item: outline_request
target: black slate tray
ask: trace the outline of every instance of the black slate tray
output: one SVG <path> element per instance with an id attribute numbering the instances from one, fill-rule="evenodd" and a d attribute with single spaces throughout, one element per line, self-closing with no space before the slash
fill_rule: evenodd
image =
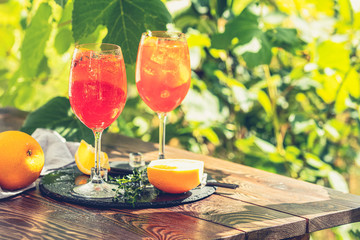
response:
<path id="1" fill-rule="evenodd" d="M 42 177 L 39 184 L 39 188 L 42 194 L 57 200 L 81 205 L 99 208 L 154 208 L 175 206 L 177 205 L 194 202 L 205 198 L 213 194 L 216 190 L 216 188 L 212 186 L 206 186 L 202 188 L 196 188 L 183 194 L 170 194 L 164 193 L 156 194 L 153 188 L 146 190 L 149 191 L 144 198 L 140 199 L 133 204 L 122 201 L 114 201 L 111 199 L 91 199 L 75 196 L 70 193 L 75 185 L 75 182 L 84 181 L 87 177 L 78 170 L 76 166 L 66 167 L 48 174 Z"/>

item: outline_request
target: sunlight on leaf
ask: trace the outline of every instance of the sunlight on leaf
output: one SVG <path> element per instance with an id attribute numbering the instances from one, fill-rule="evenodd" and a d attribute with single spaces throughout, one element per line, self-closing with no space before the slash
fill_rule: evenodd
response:
<path id="1" fill-rule="evenodd" d="M 49 19 L 51 15 L 51 7 L 46 3 L 42 3 L 39 7 L 29 26 L 26 30 L 24 38 L 21 49 L 21 62 L 22 72 L 25 77 L 35 77 L 38 67 L 42 58 L 44 54 L 45 47 L 50 35 L 51 29 L 51 24 L 49 23 Z M 27 61 L 31 59 L 31 64 Z"/>
<path id="2" fill-rule="evenodd" d="M 146 0 L 122 0 L 124 1 L 110 0 L 99 1 L 97 0 L 75 0 L 73 14 L 73 34 L 75 41 L 78 41 L 89 33 L 94 32 L 97 26 L 102 25 L 106 26 L 108 31 L 107 35 L 103 41 L 121 46 L 124 56 L 125 62 L 130 64 L 135 63 L 136 59 L 138 45 L 140 40 L 141 34 L 147 30 L 166 30 L 166 24 L 171 23 L 171 15 L 161 0 L 154 0 L 150 1 Z"/>
<path id="3" fill-rule="evenodd" d="M 329 40 L 322 43 L 318 46 L 318 53 L 319 57 L 317 62 L 319 66 L 319 67 L 324 68 L 328 67 L 330 68 L 337 69 L 343 72 L 344 73 L 350 69 L 350 52 L 347 48 L 345 44 L 346 43 L 340 43 L 334 42 Z"/>
<path id="4" fill-rule="evenodd" d="M 272 144 L 259 138 L 255 138 L 255 139 L 254 143 L 263 151 L 269 153 L 275 153 L 276 151 L 276 147 Z"/>
<path id="5" fill-rule="evenodd" d="M 12 30 L 7 27 L 1 26 L 0 24 L 0 47 L 1 45 L 0 52 L 0 57 L 5 57 L 7 53 L 8 52 L 9 52 L 13 45 L 15 41 L 15 36 Z"/>
<path id="6" fill-rule="evenodd" d="M 331 75 L 331 76 L 323 74 L 318 73 L 320 72 L 315 72 L 313 78 L 321 84 L 322 84 L 322 86 L 317 88 L 316 91 L 319 96 L 328 104 L 334 102 L 336 97 L 337 91 L 340 86 L 340 84 L 338 80 L 337 79 L 337 75 L 335 74 Z"/>
<path id="7" fill-rule="evenodd" d="M 351 4 L 349 0 L 338 0 L 339 6 L 339 13 L 343 21 L 348 24 L 351 24 L 353 20 L 352 13 L 352 9 Z"/>
<path id="8" fill-rule="evenodd" d="M 314 120 L 315 119 L 308 119 L 306 115 L 299 113 L 294 114 L 294 113 L 289 116 L 289 121 L 295 134 L 298 134 L 314 130 L 315 128 L 316 130 L 316 124 Z"/>
<path id="9" fill-rule="evenodd" d="M 259 91 L 258 94 L 258 100 L 261 105 L 264 109 L 268 117 L 271 117 L 272 115 L 272 111 L 273 113 L 271 102 L 267 94 L 263 91 Z"/>
<path id="10" fill-rule="evenodd" d="M 349 95 L 348 94 L 344 87 L 341 87 L 339 91 L 337 92 L 337 96 L 335 100 L 335 111 L 336 113 L 340 113 L 346 110 L 347 106 L 346 105 L 346 100 L 347 100 Z"/>
<path id="11" fill-rule="evenodd" d="M 317 156 L 311 153 L 307 152 L 305 154 L 306 163 L 313 167 L 314 168 L 321 170 L 325 170 L 328 171 L 332 170 L 331 166 L 324 162 Z"/>
<path id="12" fill-rule="evenodd" d="M 187 96 L 181 105 L 183 109 L 186 113 L 185 117 L 187 121 L 191 121 L 204 123 L 206 125 L 210 124 L 217 121 L 223 121 L 228 115 L 226 108 L 220 109 L 219 101 L 212 93 L 207 90 L 204 90 L 200 93 L 190 89 Z"/>
<path id="13" fill-rule="evenodd" d="M 0 25 L 6 26 L 7 25 L 18 25 L 19 23 L 20 18 L 21 14 L 20 14 L 22 9 L 21 8 L 21 3 L 18 1 L 10 1 L 5 4 L 1 4 L 0 13 Z"/>
<path id="14" fill-rule="evenodd" d="M 355 98 L 360 98 L 360 75 L 353 66 L 350 71 L 348 73 L 346 77 L 344 85 L 348 93 Z"/>
<path id="15" fill-rule="evenodd" d="M 215 145 L 219 145 L 220 143 L 219 137 L 218 136 L 212 128 L 206 128 L 204 129 L 200 129 L 200 134 L 207 138 L 209 141 Z"/>
<path id="16" fill-rule="evenodd" d="M 335 171 L 330 171 L 328 176 L 329 182 L 332 188 L 333 188 L 339 191 L 347 193 L 349 192 L 348 184 L 347 183 L 343 176 L 339 173 Z"/>
<path id="17" fill-rule="evenodd" d="M 187 39 L 187 41 L 189 48 L 196 46 L 203 47 L 210 47 L 211 43 L 209 37 L 203 34 L 191 34 Z"/>
<path id="18" fill-rule="evenodd" d="M 237 15 L 241 14 L 241 12 L 251 3 L 256 1 L 253 0 L 233 0 L 232 5 L 232 11 L 233 11 L 235 15 Z"/>
<path id="19" fill-rule="evenodd" d="M 331 140 L 335 142 L 339 140 L 340 139 L 340 135 L 338 131 L 333 126 L 329 124 L 325 124 L 324 127 L 325 132 L 329 137 Z"/>

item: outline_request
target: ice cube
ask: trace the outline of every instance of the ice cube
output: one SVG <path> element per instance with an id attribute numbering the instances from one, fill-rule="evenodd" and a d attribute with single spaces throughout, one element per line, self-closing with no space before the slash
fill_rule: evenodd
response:
<path id="1" fill-rule="evenodd" d="M 167 56 L 167 52 L 165 48 L 161 47 L 158 46 L 150 58 L 150 60 L 154 62 L 155 63 L 162 65 L 166 63 Z"/>
<path id="2" fill-rule="evenodd" d="M 153 69 L 149 67 L 144 67 L 143 71 L 148 75 L 153 76 L 155 75 L 155 73 L 154 69 Z"/>

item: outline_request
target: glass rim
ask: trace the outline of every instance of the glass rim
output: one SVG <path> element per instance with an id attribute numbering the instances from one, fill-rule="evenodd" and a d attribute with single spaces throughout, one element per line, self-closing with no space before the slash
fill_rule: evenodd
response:
<path id="1" fill-rule="evenodd" d="M 80 44 L 75 44 L 75 49 L 81 49 L 81 47 L 82 47 L 87 50 L 94 52 L 110 52 L 120 50 L 120 52 L 122 52 L 121 47 L 119 45 L 110 43 L 82 43 Z M 101 48 L 99 49 L 95 49 L 94 45 L 95 46 L 108 46 L 113 48 L 102 50 Z M 85 47 L 87 46 L 92 46 L 94 47 Z"/>
<path id="2" fill-rule="evenodd" d="M 186 38 L 185 35 L 186 34 L 179 31 L 153 31 L 149 30 L 147 31 L 142 33 L 142 36 L 145 37 L 154 37 L 164 39 L 177 39 Z"/>

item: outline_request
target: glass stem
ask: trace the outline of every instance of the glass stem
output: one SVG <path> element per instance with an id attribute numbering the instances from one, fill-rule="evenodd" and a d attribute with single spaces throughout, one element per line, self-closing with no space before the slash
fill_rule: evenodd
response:
<path id="1" fill-rule="evenodd" d="M 101 175 L 101 163 L 100 165 L 101 157 L 100 158 L 101 150 L 101 142 L 102 130 L 93 130 L 95 141 L 95 171 L 93 176 L 92 177 L 91 182 L 94 183 L 100 183 L 103 181 Z"/>
<path id="2" fill-rule="evenodd" d="M 165 145 L 165 136 L 166 118 L 166 113 L 158 113 L 159 121 L 160 119 L 159 132 L 159 154 L 158 159 L 164 159 L 165 157 L 164 153 Z"/>

